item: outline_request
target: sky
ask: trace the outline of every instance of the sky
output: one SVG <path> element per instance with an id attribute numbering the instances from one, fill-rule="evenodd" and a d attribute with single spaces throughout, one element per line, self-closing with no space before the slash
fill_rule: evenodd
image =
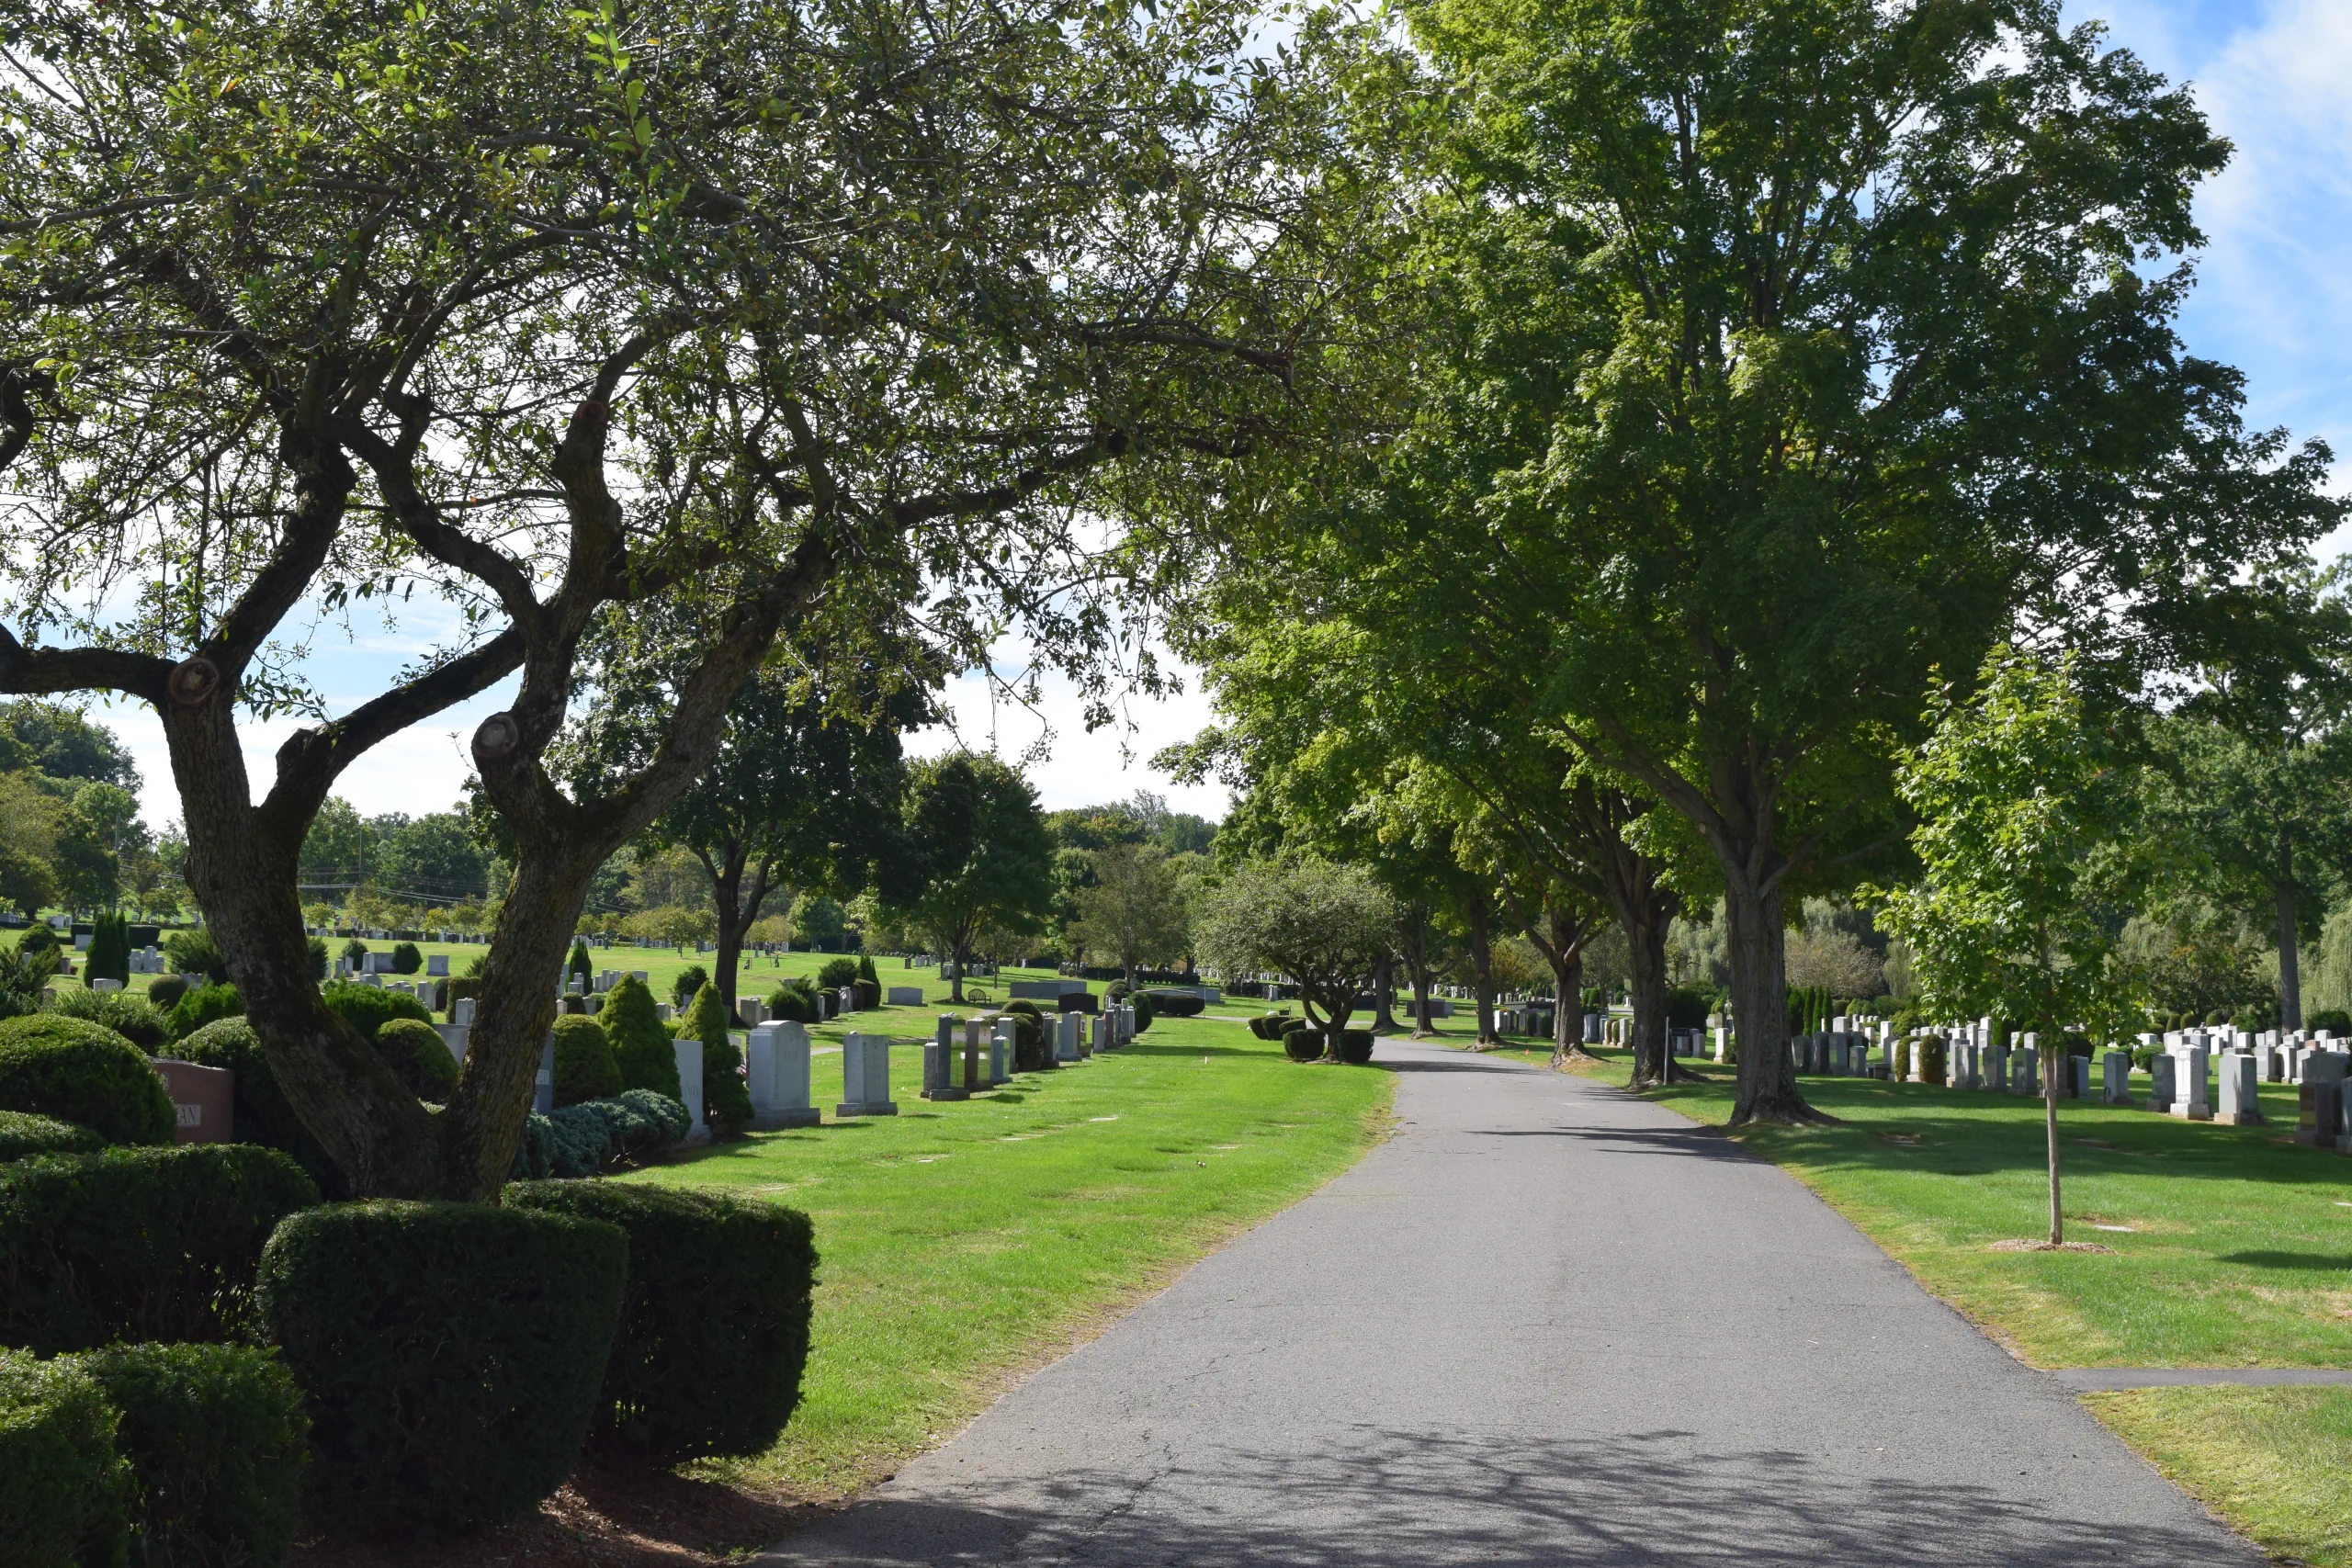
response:
<path id="1" fill-rule="evenodd" d="M 2192 352 L 2235 365 L 2247 375 L 2247 419 L 2256 429 L 2283 424 L 2299 439 L 2319 435 L 2336 450 L 2338 488 L 2352 486 L 2352 0 L 2067 0 L 2065 22 L 2105 21 L 2110 43 L 2130 49 L 2171 81 L 2189 83 L 2211 121 L 2237 149 L 2229 169 L 2203 187 L 2197 207 L 2208 242 L 2180 327 Z M 1182 694 L 1160 701 L 1130 701 L 1123 726 L 1089 735 L 1069 688 L 1050 684 L 1036 713 L 990 704 L 989 682 L 974 676 L 953 682 L 945 695 L 957 723 L 910 736 L 910 750 L 929 756 L 965 743 L 1017 758 L 1051 729 L 1050 750 L 1028 770 L 1047 810 L 1097 804 L 1152 790 L 1178 808 L 1218 818 L 1228 804 L 1221 786 L 1179 786 L 1148 766 L 1148 755 L 1214 719 L 1190 671 Z M 444 811 L 458 799 L 467 773 L 465 737 L 513 695 L 504 686 L 382 744 L 345 774 L 338 791 L 364 813 Z M 345 712 L 378 691 L 432 628 L 425 616 L 391 634 L 377 627 L 319 631 L 309 666 L 333 713 Z M 144 777 L 143 815 L 157 827 L 179 816 L 161 731 L 152 713 L 132 704 L 96 711 L 133 750 Z M 299 720 L 245 725 L 247 761 L 257 793 L 268 787 L 274 752 Z M 2323 559 L 2352 547 L 2349 530 L 2321 544 Z M 1002 650 L 1005 668 L 1021 663 L 1020 649 Z"/>

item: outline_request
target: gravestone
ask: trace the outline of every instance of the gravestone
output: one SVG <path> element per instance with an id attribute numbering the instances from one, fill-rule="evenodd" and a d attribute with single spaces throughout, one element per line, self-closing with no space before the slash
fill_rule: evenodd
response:
<path id="1" fill-rule="evenodd" d="M 2127 1105 L 2132 1103 L 2130 1081 L 2132 1060 L 2130 1052 L 2110 1048 L 2102 1057 L 2103 1088 L 2102 1103 L 2113 1105 Z"/>
<path id="2" fill-rule="evenodd" d="M 2041 1090 L 2038 1055 L 2033 1034 L 2028 1033 L 2019 1047 L 2011 1053 L 2010 1093 L 2022 1096 L 2038 1096 Z"/>
<path id="3" fill-rule="evenodd" d="M 432 954 L 426 958 L 426 975 L 430 977 L 447 977 L 449 974 L 449 959 L 447 954 Z"/>
<path id="4" fill-rule="evenodd" d="M 2179 1089 L 2170 1113 L 2179 1118 L 2195 1121 L 2210 1121 L 2213 1114 L 2208 1072 L 2210 1054 L 2202 1043 L 2187 1045 L 2180 1054 L 2180 1071 L 2177 1081 Z"/>
<path id="5" fill-rule="evenodd" d="M 705 1112 L 703 1045 L 698 1039 L 689 1036 L 673 1040 L 673 1056 L 680 1084 L 680 1098 L 690 1113 L 692 1121 L 685 1141 L 691 1143 L 709 1142 L 711 1134 Z"/>
<path id="6" fill-rule="evenodd" d="M 879 1035 L 851 1033 L 844 1036 L 842 1043 L 844 1101 L 836 1108 L 836 1118 L 898 1114 L 898 1106 L 888 1099 L 888 1039 Z"/>
<path id="7" fill-rule="evenodd" d="M 2251 1052 L 2230 1051 L 2220 1057 L 2220 1096 L 2215 1120 L 2229 1125 L 2259 1125 L 2264 1120 L 2258 1105 L 2258 1076 L 2256 1061 Z"/>
<path id="8" fill-rule="evenodd" d="M 2177 1095 L 2178 1062 L 2175 1056 L 2166 1051 L 2152 1057 L 2150 1068 L 2151 1089 L 2146 1104 L 2151 1112 L 2170 1113 Z"/>
<path id="9" fill-rule="evenodd" d="M 968 1093 L 978 1092 L 990 1086 L 990 1079 L 983 1075 L 981 1046 L 987 1036 L 988 1021 L 977 1016 L 965 1021 L 963 1041 L 964 1055 L 962 1085 Z"/>
<path id="10" fill-rule="evenodd" d="M 554 1096 L 554 1032 L 550 1030 L 543 1045 L 542 1054 L 535 1079 L 534 1111 L 542 1115 L 550 1114 L 555 1108 Z"/>
<path id="11" fill-rule="evenodd" d="M 2065 1066 L 2065 1075 L 2062 1080 L 2066 1093 L 2072 1099 L 2088 1099 L 2090 1091 L 2090 1062 L 2089 1057 L 2068 1053 L 2062 1059 Z"/>
<path id="12" fill-rule="evenodd" d="M 844 986 L 838 988 L 838 1012 L 843 1016 L 857 1010 L 856 994 L 854 986 Z"/>
<path id="13" fill-rule="evenodd" d="M 925 998 L 923 989 L 919 987 L 891 987 L 886 993 L 886 1000 L 888 1006 L 922 1006 Z"/>
<path id="14" fill-rule="evenodd" d="M 1972 1039 L 1956 1042 L 1950 1054 L 1949 1087 L 1962 1089 L 1974 1089 L 1980 1087 L 1979 1046 Z"/>
<path id="15" fill-rule="evenodd" d="M 937 1018 L 935 1038 L 924 1045 L 922 1086 L 920 1091 L 921 1098 L 933 1100 L 961 1100 L 968 1098 L 968 1091 L 956 1082 L 956 1032 L 961 1020 L 950 1013 Z"/>
<path id="16" fill-rule="evenodd" d="M 434 1027 L 461 1069 L 465 1057 L 469 1032 L 469 1024 L 466 1022 L 434 1023 Z M 469 1017 L 470 998 L 460 1000 L 460 1007 Z"/>
<path id="17" fill-rule="evenodd" d="M 90 982 L 90 987 L 95 993 L 107 994 L 121 991 L 125 987 L 122 981 L 110 977 L 96 977 Z"/>
<path id="18" fill-rule="evenodd" d="M 233 1143 L 234 1072 L 230 1069 L 200 1065 L 169 1057 L 158 1057 L 150 1064 L 163 1080 L 175 1111 L 175 1144 Z"/>
<path id="19" fill-rule="evenodd" d="M 1008 1018 L 998 1017 L 989 1024 L 989 1087 L 998 1087 L 1010 1082 L 1014 1057 L 1014 1025 Z"/>
<path id="20" fill-rule="evenodd" d="M 804 1025 L 789 1021 L 763 1024 L 750 1031 L 747 1046 L 747 1083 L 754 1112 L 753 1126 L 762 1129 L 819 1125 L 822 1115 L 811 1103 L 809 1040 Z"/>
<path id="21" fill-rule="evenodd" d="M 1068 1012 L 1055 1014 L 1050 1024 L 1053 1033 L 1052 1045 L 1057 1062 L 1073 1064 L 1080 1060 L 1078 1025 L 1081 1015 Z"/>

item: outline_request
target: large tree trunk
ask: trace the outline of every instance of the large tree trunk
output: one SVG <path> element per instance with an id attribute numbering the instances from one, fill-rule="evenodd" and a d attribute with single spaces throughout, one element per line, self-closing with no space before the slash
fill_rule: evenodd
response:
<path id="1" fill-rule="evenodd" d="M 311 818 L 274 820 L 253 810 L 226 682 L 195 705 L 166 703 L 162 709 L 187 840 L 185 874 L 266 1053 L 273 1076 L 297 1114 L 360 1198 L 427 1196 L 438 1188 L 440 1148 L 434 1120 L 360 1033 L 325 1006 L 311 971 L 297 888 L 299 854 Z"/>
<path id="2" fill-rule="evenodd" d="M 1486 896 L 1481 892 L 1465 900 L 1465 918 L 1468 928 L 1476 1016 L 1476 1044 L 1482 1048 L 1498 1043 L 1495 1024 L 1495 990 L 1492 976 L 1491 911 Z"/>
<path id="3" fill-rule="evenodd" d="M 1631 901 L 1620 919 L 1628 942 L 1634 1054 L 1633 1088 L 1649 1088 L 1670 1081 L 1675 1068 L 1665 1040 L 1668 1024 L 1665 939 L 1671 914 L 1671 896 L 1657 888 L 1653 875 L 1645 897 Z"/>
<path id="4" fill-rule="evenodd" d="M 1802 1098 L 1789 1056 L 1781 884 L 1777 876 L 1766 882 L 1748 876 L 1741 864 L 1725 863 L 1727 942 L 1738 1056 L 1736 1102 L 1731 1125 L 1757 1120 L 1794 1123 L 1826 1120 Z"/>
<path id="5" fill-rule="evenodd" d="M 1428 959 L 1428 906 L 1418 902 L 1409 905 L 1400 927 L 1400 945 L 1413 993 L 1414 1039 L 1431 1037 L 1430 979 Z"/>
<path id="6" fill-rule="evenodd" d="M 696 848 L 695 852 L 711 879 L 717 919 L 714 976 L 728 1016 L 740 1023 L 743 1020 L 738 1009 L 739 973 L 745 937 L 750 926 L 757 920 L 769 891 L 770 864 L 764 863 L 744 886 L 748 850 L 741 839 L 729 839 L 719 845 L 719 858 L 714 859 Z"/>
<path id="7" fill-rule="evenodd" d="M 2297 902 L 2292 882 L 2282 879 L 2273 884 L 2278 958 L 2279 1019 L 2281 1030 L 2295 1031 L 2302 1028 Z"/>
<path id="8" fill-rule="evenodd" d="M 1555 999 L 1554 1066 L 1585 1055 L 1581 1033 L 1582 946 L 1580 942 L 1561 950 L 1555 949 L 1549 961 L 1554 973 Z"/>
<path id="9" fill-rule="evenodd" d="M 1374 980 L 1375 1012 L 1372 1027 L 1376 1033 L 1385 1034 L 1397 1032 L 1397 1026 L 1393 1016 L 1396 990 L 1395 973 L 1397 961 L 1393 954 L 1382 961 Z"/>

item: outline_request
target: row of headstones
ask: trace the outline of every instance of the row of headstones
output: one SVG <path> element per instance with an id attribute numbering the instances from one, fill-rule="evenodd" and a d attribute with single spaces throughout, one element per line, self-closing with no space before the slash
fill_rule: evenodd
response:
<path id="1" fill-rule="evenodd" d="M 592 976 L 582 976 L 574 971 L 565 970 L 559 994 L 604 996 L 625 979 L 633 978 L 641 984 L 650 984 L 650 972 L 608 970 L 598 972 Z"/>
<path id="2" fill-rule="evenodd" d="M 335 961 L 334 975 L 337 979 L 371 975 L 382 976 L 398 973 L 394 954 L 388 953 L 368 953 L 355 960 L 339 956 Z M 432 954 L 424 958 L 424 973 L 428 977 L 446 978 L 449 974 L 449 957 L 446 954 Z"/>
<path id="3" fill-rule="evenodd" d="M 89 982 L 90 988 L 99 994 L 125 990 L 124 983 L 110 976 L 95 978 Z M 192 990 L 207 984 L 209 977 L 202 973 L 183 973 L 178 976 L 185 988 Z M 141 970 L 134 964 L 131 973 L 162 973 L 161 970 Z"/>

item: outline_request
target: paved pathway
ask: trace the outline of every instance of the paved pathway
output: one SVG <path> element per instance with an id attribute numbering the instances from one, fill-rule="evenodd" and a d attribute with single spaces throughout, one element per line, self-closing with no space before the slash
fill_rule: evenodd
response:
<path id="1" fill-rule="evenodd" d="M 1095 1342 L 1041 1372 L 866 1502 L 786 1540 L 763 1561 L 797 1564 L 1399 1565 L 1845 1564 L 2258 1564 L 2262 1560 L 2110 1438 L 2063 1390 L 1986 1341 L 1792 1179 L 1669 1112 L 1586 1081 L 1494 1059 L 1384 1041 L 1379 1057 L 1400 1070 L 1397 1134 L 1340 1180 L 1212 1257 Z"/>

